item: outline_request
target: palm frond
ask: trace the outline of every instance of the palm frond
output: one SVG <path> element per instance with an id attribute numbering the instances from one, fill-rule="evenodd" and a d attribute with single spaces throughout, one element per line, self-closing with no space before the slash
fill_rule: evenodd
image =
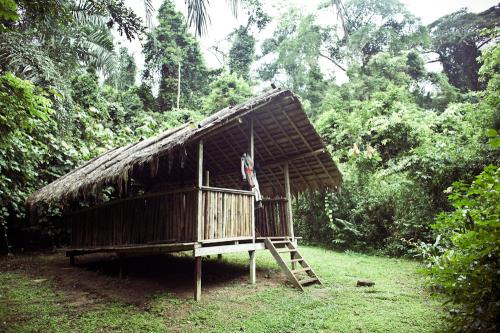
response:
<path id="1" fill-rule="evenodd" d="M 191 28 L 194 24 L 195 28 L 196 35 L 200 36 L 205 35 L 207 31 L 207 27 L 210 22 L 210 15 L 209 17 L 207 6 L 209 6 L 209 0 L 184 0 L 188 8 L 188 24 Z M 227 3 L 233 15 L 237 17 L 238 13 L 238 9 L 240 4 L 240 0 L 226 0 Z"/>
<path id="2" fill-rule="evenodd" d="M 83 11 L 73 11 L 72 13 L 74 20 L 74 24 L 81 26 L 95 26 L 102 27 L 106 26 L 107 21 L 104 16 L 92 14 L 89 15 L 89 14 Z"/>
<path id="3" fill-rule="evenodd" d="M 152 21 L 155 10 L 152 3 L 152 0 L 143 0 L 146 17 L 146 24 L 149 31 L 151 31 L 153 27 L 153 25 Z"/>
<path id="4" fill-rule="evenodd" d="M 24 35 L 16 32 L 11 32 L 8 34 L 0 34 L 0 56 L 1 62 L 0 69 L 5 72 L 8 71 L 13 73 L 17 76 L 21 78 L 30 80 L 36 83 L 44 82 L 49 82 L 55 84 L 60 81 L 60 73 L 56 65 L 46 51 L 42 48 L 26 40 Z"/>
<path id="5" fill-rule="evenodd" d="M 81 62 L 88 66 L 90 66 L 103 71 L 106 75 L 113 72 L 115 65 L 115 55 L 113 51 L 113 42 L 110 36 L 109 30 L 96 29 L 98 30 L 93 30 L 81 31 L 81 33 L 75 36 L 70 39 L 70 45 L 76 52 Z"/>
<path id="6" fill-rule="evenodd" d="M 240 0 L 226 0 L 227 3 L 234 17 L 237 17 L 238 15 L 238 9 L 240 4 Z"/>
<path id="7" fill-rule="evenodd" d="M 188 22 L 189 26 L 195 26 L 195 31 L 198 36 L 206 35 L 207 30 L 207 22 L 210 22 L 210 18 L 208 14 L 207 7 L 209 4 L 209 0 L 184 0 L 188 8 Z"/>

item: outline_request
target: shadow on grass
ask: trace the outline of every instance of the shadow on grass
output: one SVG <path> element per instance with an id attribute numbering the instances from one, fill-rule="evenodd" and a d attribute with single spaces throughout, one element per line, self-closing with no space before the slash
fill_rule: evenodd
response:
<path id="1" fill-rule="evenodd" d="M 57 274 L 59 282 L 68 283 L 75 282 L 112 298 L 116 298 L 140 305 L 156 293 L 170 293 L 182 298 L 191 298 L 194 291 L 194 258 L 186 255 L 173 255 L 167 254 L 162 255 L 127 258 L 123 258 L 122 269 L 122 278 L 119 277 L 120 267 L 120 259 L 112 255 L 93 255 L 78 257 L 76 266 L 68 266 L 64 269 L 68 274 L 64 276 Z M 234 283 L 246 283 L 248 279 L 248 266 L 243 264 L 224 262 L 217 262 L 213 257 L 208 260 L 204 258 L 202 266 L 202 288 L 204 293 L 218 287 Z M 105 291 L 100 290 L 105 286 Z"/>
<path id="2" fill-rule="evenodd" d="M 76 266 L 71 266 L 63 253 L 57 254 L 26 254 L 0 260 L 0 270 L 21 272 L 33 279 L 49 279 L 55 282 L 57 288 L 65 292 L 66 296 L 72 299 L 94 297 L 120 301 L 140 306 L 145 305 L 155 294 L 171 294 L 183 299 L 192 299 L 194 291 L 194 259 L 190 254 L 169 254 L 124 258 L 123 263 L 122 278 L 119 277 L 120 261 L 118 257 L 112 254 L 95 254 L 76 257 Z M 213 255 L 210 259 L 204 258 L 202 266 L 202 292 L 205 296 L 221 287 L 233 284 L 247 284 L 249 274 L 248 265 L 243 262 L 216 261 Z M 257 270 L 258 277 L 263 281 L 266 274 L 265 270 Z"/>

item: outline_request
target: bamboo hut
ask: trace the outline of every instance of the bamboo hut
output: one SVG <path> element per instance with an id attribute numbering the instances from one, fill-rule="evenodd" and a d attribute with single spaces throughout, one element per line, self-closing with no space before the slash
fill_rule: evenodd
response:
<path id="1" fill-rule="evenodd" d="M 114 252 L 121 256 L 182 251 L 192 251 L 195 264 L 195 299 L 201 296 L 201 256 L 248 251 L 250 258 L 250 281 L 255 284 L 255 250 L 270 250 L 289 279 L 299 288 L 309 283 L 320 282 L 298 250 L 293 230 L 291 200 L 293 195 L 303 191 L 324 188 L 337 188 L 341 182 L 341 175 L 321 139 L 309 121 L 298 98 L 288 90 L 274 89 L 237 106 L 225 108 L 196 124 L 188 124 L 164 132 L 157 136 L 108 151 L 32 194 L 26 202 L 33 209 L 41 203 L 54 203 L 62 207 L 71 229 L 71 244 L 66 253 L 73 264 L 75 256 L 100 252 Z M 255 204 L 255 191 L 246 189 L 242 180 L 240 160 L 243 153 L 247 153 L 254 159 L 263 200 Z M 102 190 L 114 189 L 115 199 L 105 201 Z M 290 260 L 283 259 L 283 253 L 290 254 Z M 81 208 L 81 202 L 87 203 L 87 207 Z"/>

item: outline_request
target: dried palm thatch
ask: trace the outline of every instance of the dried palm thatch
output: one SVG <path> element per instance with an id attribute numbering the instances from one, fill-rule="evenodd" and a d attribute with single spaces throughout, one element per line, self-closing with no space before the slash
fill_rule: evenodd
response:
<path id="1" fill-rule="evenodd" d="M 308 120 L 297 97 L 288 90 L 275 89 L 267 93 L 249 100 L 235 107 L 228 107 L 208 117 L 196 125 L 191 123 L 164 132 L 154 137 L 111 150 L 93 159 L 34 193 L 27 200 L 28 206 L 32 208 L 41 202 L 65 204 L 99 197 L 105 187 L 114 186 L 121 197 L 125 194 L 132 178 L 140 178 L 145 182 L 149 181 L 150 189 L 161 179 L 168 185 L 170 179 L 180 178 L 172 169 L 173 154 L 182 155 L 180 165 L 173 168 L 191 171 L 194 185 L 196 158 L 196 145 L 202 138 L 205 142 L 205 157 L 204 167 L 211 171 L 211 176 L 218 186 L 235 187 L 239 186 L 239 158 L 248 146 L 248 120 L 253 118 L 255 126 L 255 160 L 261 162 L 262 168 L 261 176 L 259 180 L 264 193 L 268 195 L 282 193 L 282 162 L 290 161 L 290 178 L 292 185 L 292 191 L 296 193 L 308 189 L 340 186 L 341 176 L 320 138 Z M 173 172 L 173 177 L 160 176 Z"/>

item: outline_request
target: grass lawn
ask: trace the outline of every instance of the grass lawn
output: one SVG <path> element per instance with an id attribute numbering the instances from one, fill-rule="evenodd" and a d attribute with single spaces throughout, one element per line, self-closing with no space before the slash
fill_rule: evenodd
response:
<path id="1" fill-rule="evenodd" d="M 21 259 L 30 262 L 29 267 L 14 264 L 18 258 L 4 258 L 0 267 L 0 332 L 7 332 L 432 332 L 444 327 L 443 319 L 445 315 L 438 299 L 432 298 L 422 286 L 422 278 L 416 273 L 419 263 L 405 260 L 335 252 L 321 248 L 302 246 L 300 250 L 323 281 L 323 285 L 309 286 L 303 294 L 285 284 L 278 267 L 268 251 L 257 252 L 258 281 L 256 286 L 248 285 L 244 276 L 215 285 L 209 285 L 203 290 L 202 301 L 197 303 L 186 297 L 180 297 L 165 288 L 149 295 L 141 305 L 131 304 L 105 293 L 102 287 L 93 290 L 87 288 L 84 293 L 76 286 L 74 290 L 62 285 L 64 275 L 52 278 L 46 274 L 37 276 L 37 268 L 49 265 L 54 261 L 66 260 L 60 256 L 39 255 Z M 224 255 L 224 262 L 245 273 L 248 254 Z M 204 268 L 213 266 L 214 271 L 203 279 L 216 280 L 218 267 L 213 258 L 204 262 Z M 363 278 L 377 282 L 374 288 L 356 288 L 356 281 Z M 122 282 L 115 275 L 106 277 L 110 289 Z M 98 276 L 108 274 L 100 271 L 94 273 Z M 191 279 L 191 274 L 185 274 L 184 279 Z"/>

